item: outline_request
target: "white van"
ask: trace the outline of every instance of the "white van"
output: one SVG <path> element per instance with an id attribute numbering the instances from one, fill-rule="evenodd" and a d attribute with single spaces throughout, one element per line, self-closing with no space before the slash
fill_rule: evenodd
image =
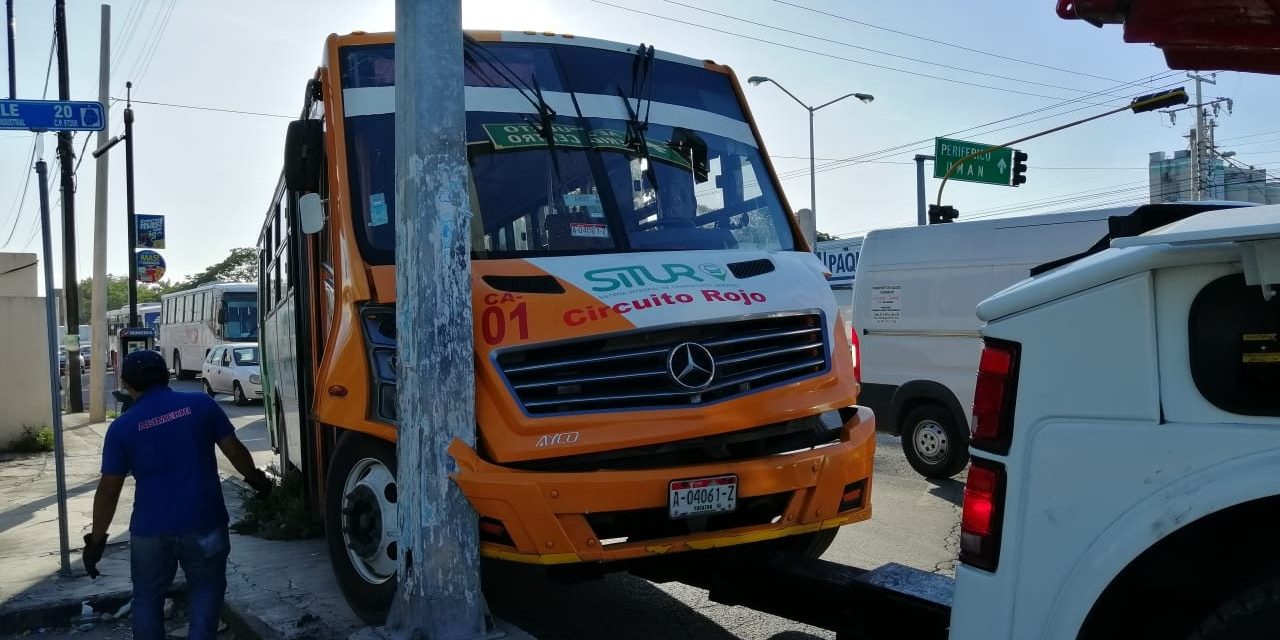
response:
<path id="1" fill-rule="evenodd" d="M 974 401 L 973 461 L 966 483 L 950 638 L 996 639 L 1190 638 L 1200 640 L 1270 639 L 1280 636 L 1280 558 L 1275 549 L 1280 509 L 1280 205 L 1204 212 L 1143 235 L 1115 238 L 1110 248 L 1011 287 L 977 306 L 985 343 Z"/>
<path id="2" fill-rule="evenodd" d="M 1109 219 L 1133 213 L 1134 207 L 1127 207 L 871 231 L 862 244 L 853 292 L 853 326 L 858 335 L 862 390 L 859 401 L 875 411 L 881 429 L 901 435 L 904 452 L 912 467 L 928 478 L 946 478 L 956 474 L 967 465 L 970 413 L 981 346 L 976 308 L 981 300 L 1030 276 L 1031 270 L 1089 250 L 1109 235 Z M 1171 219 L 1194 212 L 1238 204 L 1198 202 L 1143 206 L 1147 216 Z M 1117 218 L 1115 224 L 1123 226 L 1128 218 Z"/>

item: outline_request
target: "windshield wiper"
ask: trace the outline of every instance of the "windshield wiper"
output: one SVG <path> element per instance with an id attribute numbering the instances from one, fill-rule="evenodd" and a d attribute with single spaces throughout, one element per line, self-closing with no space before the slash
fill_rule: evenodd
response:
<path id="1" fill-rule="evenodd" d="M 656 177 L 656 172 L 652 163 L 645 134 L 648 127 L 651 101 L 649 97 L 652 85 L 651 74 L 655 52 L 654 46 L 641 43 L 633 59 L 630 95 L 625 93 L 620 85 L 616 90 L 624 104 L 628 115 L 626 143 L 629 147 L 636 145 L 639 154 L 645 161 L 645 172 L 654 188 L 661 210 L 661 194 Z M 644 119 L 639 116 L 643 109 Z M 631 100 L 635 100 L 634 109 Z"/>
<path id="2" fill-rule="evenodd" d="M 521 77 L 496 55 L 469 35 L 464 34 L 464 64 L 486 79 L 492 85 L 501 87 L 501 83 L 495 83 L 476 58 L 484 57 L 488 67 L 498 73 L 508 86 L 514 89 L 533 106 L 538 116 L 538 121 L 535 128 L 546 142 L 551 164 L 548 175 L 547 200 L 557 213 L 566 213 L 565 206 L 558 194 L 564 191 L 560 163 L 557 155 L 554 134 L 554 119 L 557 115 L 554 109 L 546 102 L 535 74 L 531 74 L 531 83 L 525 83 Z M 478 54 L 474 58 L 471 53 Z"/>
<path id="3" fill-rule="evenodd" d="M 514 89 L 534 108 L 539 117 L 541 127 L 547 128 L 545 132 L 541 131 L 545 138 L 550 139 L 550 123 L 557 114 L 544 99 L 534 77 L 534 85 L 525 82 L 509 66 L 470 35 L 464 35 L 464 64 L 483 77 L 493 86 L 500 87 L 505 84 Z M 482 62 L 499 75 L 504 82 L 495 82 L 486 69 Z"/>

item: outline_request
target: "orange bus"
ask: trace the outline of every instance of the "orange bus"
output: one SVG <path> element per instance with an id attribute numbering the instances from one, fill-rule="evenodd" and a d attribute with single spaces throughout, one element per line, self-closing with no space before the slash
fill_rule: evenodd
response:
<path id="1" fill-rule="evenodd" d="M 821 554 L 841 525 L 869 518 L 875 422 L 870 411 L 855 405 L 858 389 L 849 338 L 819 261 L 809 250 L 787 205 L 733 72 L 723 65 L 611 42 L 544 33 L 469 32 L 465 45 L 467 141 L 470 171 L 477 445 L 451 447 L 457 482 L 477 513 L 482 555 L 525 564 L 615 563 L 746 544 Z M 260 237 L 261 348 L 269 432 L 286 465 L 298 468 L 325 523 L 334 572 L 353 610 L 372 622 L 383 618 L 395 589 L 397 563 L 394 92 L 393 33 L 329 36 L 321 65 L 306 87 L 300 119 L 290 124 L 283 173 Z"/>

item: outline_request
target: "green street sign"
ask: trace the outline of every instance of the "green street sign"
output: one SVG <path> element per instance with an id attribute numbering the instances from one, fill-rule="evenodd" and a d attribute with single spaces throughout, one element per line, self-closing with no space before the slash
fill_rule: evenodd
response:
<path id="1" fill-rule="evenodd" d="M 958 167 L 951 174 L 948 180 L 955 180 L 1009 186 L 1013 152 L 1013 148 L 1003 148 L 971 158 Z M 935 146 L 934 177 L 941 179 L 955 162 L 972 153 L 992 146 L 987 144 L 944 138 L 935 138 Z"/>

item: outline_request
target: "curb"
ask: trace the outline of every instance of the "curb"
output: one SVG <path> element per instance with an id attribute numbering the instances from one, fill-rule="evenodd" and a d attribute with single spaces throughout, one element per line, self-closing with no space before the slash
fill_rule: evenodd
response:
<path id="1" fill-rule="evenodd" d="M 271 628 L 258 618 L 241 610 L 227 603 L 225 598 L 221 610 L 221 616 L 238 640 L 265 640 L 279 636 Z"/>
<path id="2" fill-rule="evenodd" d="M 0 629 L 5 629 L 7 633 L 16 633 L 40 628 L 65 627 L 79 614 L 83 603 L 87 602 L 98 613 L 113 612 L 132 599 L 132 590 L 118 590 L 93 596 L 87 599 L 81 598 L 65 598 L 60 600 L 35 604 L 31 606 L 0 612 Z M 185 586 L 168 590 L 166 597 L 173 598 L 177 601 L 184 601 L 186 594 Z"/>

